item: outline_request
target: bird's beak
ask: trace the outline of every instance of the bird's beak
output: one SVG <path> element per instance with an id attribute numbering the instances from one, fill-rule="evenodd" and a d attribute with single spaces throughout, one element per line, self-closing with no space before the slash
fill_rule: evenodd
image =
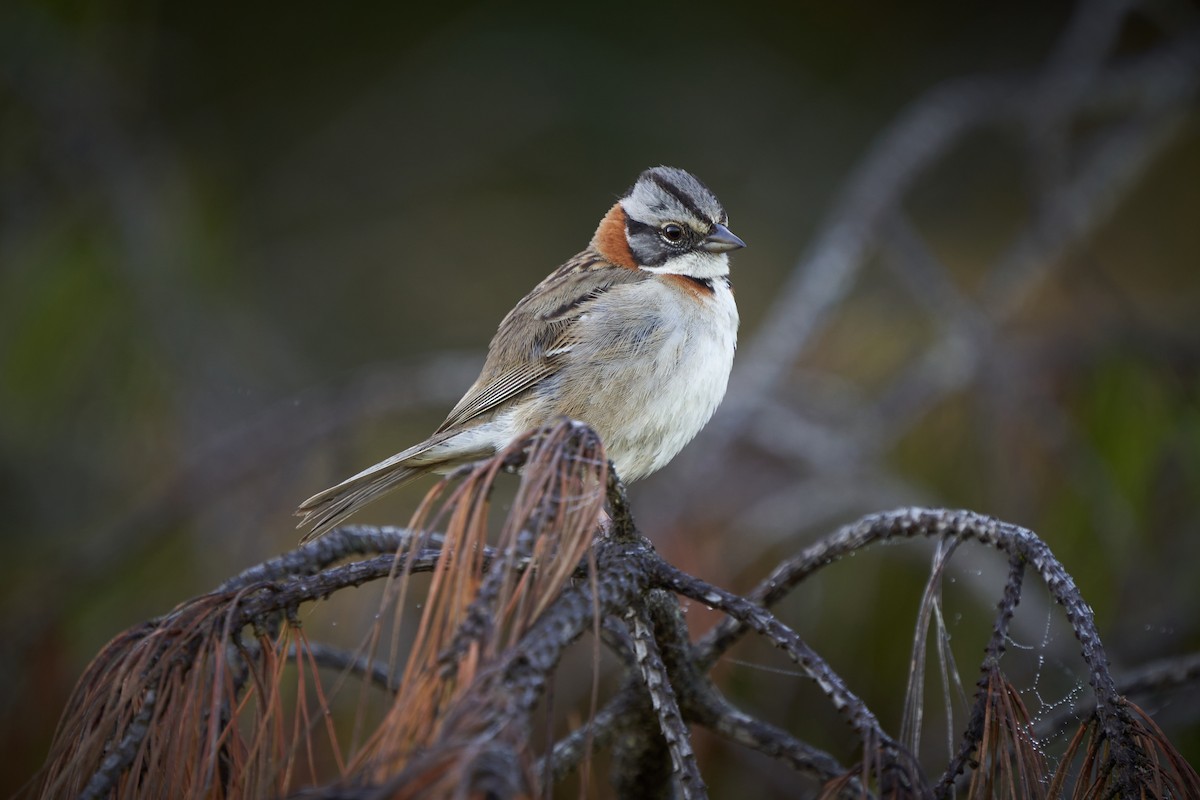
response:
<path id="1" fill-rule="evenodd" d="M 745 247 L 745 243 L 728 229 L 724 224 L 717 223 L 711 233 L 699 244 L 699 249 L 712 253 L 721 253 Z"/>

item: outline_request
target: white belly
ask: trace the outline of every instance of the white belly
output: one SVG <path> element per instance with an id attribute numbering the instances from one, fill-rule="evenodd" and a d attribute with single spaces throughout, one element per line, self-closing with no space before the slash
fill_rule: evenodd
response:
<path id="1" fill-rule="evenodd" d="M 661 469 L 704 427 L 724 397 L 736 345 L 738 315 L 732 293 L 723 279 L 717 278 L 711 295 L 681 297 L 679 287 L 655 280 L 638 285 L 636 293 L 614 290 L 604 297 L 608 302 L 578 322 L 590 329 L 572 349 L 572 365 L 549 382 L 527 421 L 536 425 L 562 413 L 588 423 L 599 432 L 622 480 L 632 481 Z M 648 320 L 655 323 L 653 332 L 642 340 L 632 333 L 647 326 Z"/>

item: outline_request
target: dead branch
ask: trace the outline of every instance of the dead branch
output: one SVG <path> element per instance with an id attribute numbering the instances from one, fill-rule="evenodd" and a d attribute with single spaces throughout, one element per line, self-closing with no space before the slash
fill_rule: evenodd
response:
<path id="1" fill-rule="evenodd" d="M 480 791 L 498 797 L 535 796 L 545 775 L 559 781 L 595 747 L 615 749 L 613 782 L 622 796 L 708 796 L 688 726 L 700 725 L 823 781 L 827 792 L 843 796 L 944 797 L 960 774 L 969 778 L 971 796 L 991 796 L 1010 784 L 1027 793 L 1049 781 L 1019 695 L 1004 679 L 1001 660 L 1009 621 L 1017 608 L 1027 567 L 1046 585 L 1075 631 L 1095 698 L 1095 740 L 1079 779 L 1126 794 L 1153 787 L 1170 792 L 1191 786 L 1196 776 L 1141 711 L 1134 711 L 1115 686 L 1092 615 L 1070 576 L 1041 539 L 1026 529 L 966 511 L 907 509 L 874 515 L 833 533 L 783 564 L 747 598 L 712 585 L 667 564 L 635 528 L 620 482 L 612 479 L 597 438 L 581 424 L 565 421 L 438 485 L 408 529 L 347 528 L 240 574 L 217 589 L 113 640 L 80 681 L 38 785 L 38 796 L 140 797 L 169 785 L 176 796 L 242 797 L 301 792 L 304 797 L 416 797 Z M 977 542 L 1008 553 L 1011 567 L 980 669 L 984 677 L 957 753 L 938 781 L 929 783 L 917 761 L 823 658 L 791 627 L 768 610 L 809 575 L 873 544 L 924 537 L 959 545 Z M 860 767 L 847 769 L 825 752 L 728 704 L 707 674 L 719 655 L 751 631 L 783 650 L 817 686 L 859 739 Z M 412 650 L 395 660 L 330 649 L 299 634 L 297 608 L 369 581 L 386 580 L 389 609 L 411 589 L 408 577 L 421 571 L 432 576 Z M 588 723 L 538 755 L 533 743 L 533 716 L 566 651 L 602 619 L 622 665 L 624 688 Z M 338 679 L 383 683 L 395 696 L 370 738 L 345 752 L 332 725 L 316 736 L 336 711 L 317 667 L 338 669 Z M 504 471 L 524 464 L 521 488 L 495 545 L 484 545 L 492 482 Z M 727 620 L 693 647 L 676 596 L 695 600 L 727 614 Z M 598 525 L 600 502 L 606 499 L 615 521 Z M 445 534 L 430 534 L 425 519 L 445 522 Z M 320 764 L 331 757 L 338 766 L 332 775 Z M 956 548 L 948 547 L 934 577 Z M 281 665 L 295 662 L 294 678 Z"/>

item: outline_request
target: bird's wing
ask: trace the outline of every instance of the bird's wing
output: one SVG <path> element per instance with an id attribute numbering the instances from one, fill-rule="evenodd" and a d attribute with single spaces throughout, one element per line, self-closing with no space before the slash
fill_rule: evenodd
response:
<path id="1" fill-rule="evenodd" d="M 579 320 L 596 301 L 616 286 L 648 279 L 651 274 L 612 265 L 584 252 L 552 274 L 515 306 L 502 322 L 490 345 L 487 359 L 479 377 L 439 427 L 437 434 L 468 423 L 493 411 L 557 373 L 567 361 L 569 351 L 575 340 L 575 329 Z"/>

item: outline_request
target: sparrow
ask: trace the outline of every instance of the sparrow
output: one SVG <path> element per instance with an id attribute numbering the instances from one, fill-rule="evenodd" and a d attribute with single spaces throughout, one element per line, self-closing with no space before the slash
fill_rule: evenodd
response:
<path id="1" fill-rule="evenodd" d="M 489 457 L 523 434 L 563 415 L 587 423 L 599 434 L 618 475 L 628 483 L 661 469 L 702 429 L 724 397 L 734 355 L 739 318 L 729 275 L 729 252 L 746 246 L 728 227 L 727 213 L 713 193 L 691 173 L 662 165 L 644 171 L 603 217 L 588 247 L 555 270 L 519 302 L 499 324 L 480 375 L 431 437 L 307 499 L 297 510 L 301 527 L 310 526 L 305 541 L 318 537 L 369 502 L 425 473 L 448 473 L 463 464 Z"/>

